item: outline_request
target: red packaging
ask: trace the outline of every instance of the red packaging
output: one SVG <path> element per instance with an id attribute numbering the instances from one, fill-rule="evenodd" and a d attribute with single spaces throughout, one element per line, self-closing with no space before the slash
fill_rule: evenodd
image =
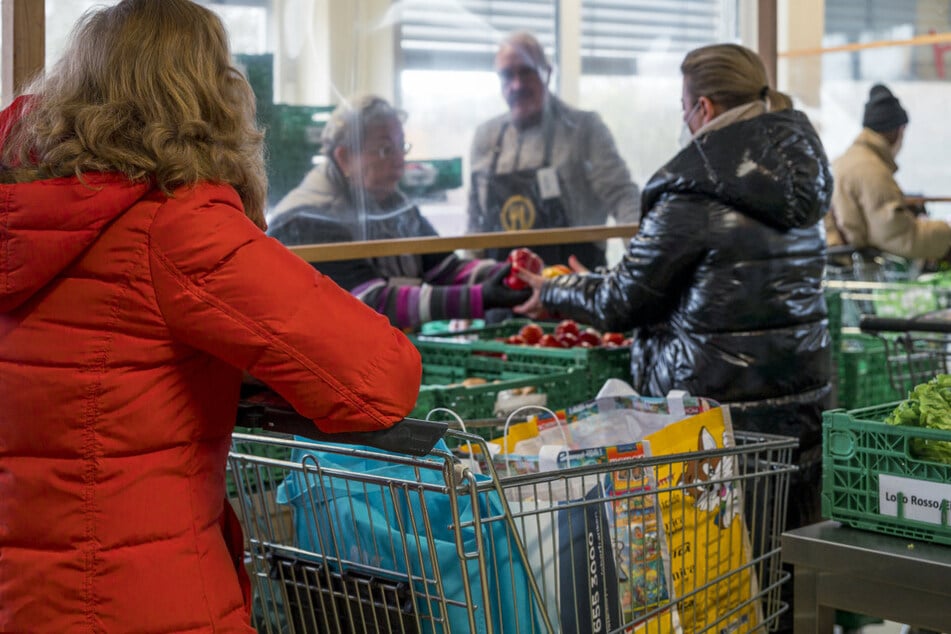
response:
<path id="1" fill-rule="evenodd" d="M 520 270 L 525 270 L 536 274 L 540 274 L 544 267 L 544 262 L 537 254 L 526 248 L 518 248 L 512 250 L 506 260 L 512 265 L 511 270 L 504 280 L 505 285 L 515 290 L 520 290 L 526 288 L 527 284 L 516 274 Z"/>

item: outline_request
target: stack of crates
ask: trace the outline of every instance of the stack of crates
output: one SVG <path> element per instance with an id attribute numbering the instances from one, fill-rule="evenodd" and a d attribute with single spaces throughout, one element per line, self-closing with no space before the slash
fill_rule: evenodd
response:
<path id="1" fill-rule="evenodd" d="M 855 409 L 898 400 L 904 397 L 890 382 L 887 364 L 887 356 L 884 343 L 877 337 L 854 332 L 843 332 L 841 337 L 836 374 L 838 382 L 838 408 Z"/>
<path id="2" fill-rule="evenodd" d="M 907 395 L 892 385 L 889 378 L 886 349 L 880 337 L 861 333 L 858 327 L 860 315 L 871 314 L 881 317 L 909 317 L 951 305 L 951 278 L 946 274 L 936 274 L 913 281 L 884 283 L 874 282 L 827 282 L 825 292 L 829 316 L 829 328 L 832 344 L 833 379 L 836 385 L 837 407 L 849 410 L 857 409 L 902 399 Z"/>
<path id="3" fill-rule="evenodd" d="M 849 326 L 843 325 L 844 304 L 850 300 L 843 300 L 844 291 L 827 289 L 825 295 L 828 312 L 828 319 L 831 347 L 832 378 L 835 389 L 837 408 L 854 409 L 874 404 L 896 400 L 902 397 L 891 386 L 887 371 L 885 347 L 881 340 L 874 336 L 863 334 L 857 329 L 857 315 L 854 306 L 847 305 Z"/>
<path id="4" fill-rule="evenodd" d="M 544 348 L 536 346 L 509 344 L 501 340 L 516 333 L 529 320 L 510 320 L 506 322 L 459 333 L 448 333 L 444 336 L 418 336 L 413 339 L 423 361 L 423 384 L 417 404 L 411 416 L 423 419 L 434 408 L 448 408 L 464 419 L 488 419 L 496 416 L 495 407 L 500 392 L 517 388 L 531 388 L 546 395 L 546 407 L 556 410 L 592 399 L 608 378 L 630 379 L 630 351 L 628 347 L 570 348 Z M 487 383 L 471 387 L 461 386 L 462 380 L 473 377 L 485 378 Z M 538 324 L 550 332 L 556 324 Z"/>

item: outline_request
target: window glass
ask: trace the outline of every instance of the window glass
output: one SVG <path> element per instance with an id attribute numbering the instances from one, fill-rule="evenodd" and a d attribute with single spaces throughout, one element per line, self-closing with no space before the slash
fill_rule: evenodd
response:
<path id="1" fill-rule="evenodd" d="M 579 84 L 580 106 L 599 112 L 613 132 L 620 152 L 630 167 L 634 179 L 641 187 L 654 172 L 676 153 L 682 124 L 680 63 L 687 52 L 696 47 L 717 42 L 739 41 L 738 0 L 667 0 L 659 2 L 647 0 L 582 0 L 580 51 L 582 73 Z"/>
<path id="2" fill-rule="evenodd" d="M 45 50 L 45 65 L 48 70 L 60 57 L 66 45 L 69 34 L 75 24 L 84 13 L 93 8 L 116 5 L 119 0 L 45 0 L 45 15 L 46 27 Z"/>
<path id="3" fill-rule="evenodd" d="M 890 0 L 825 0 L 823 19 L 812 20 L 812 24 L 825 24 L 822 33 L 816 33 L 815 42 L 824 51 L 820 54 L 810 53 L 808 46 L 792 46 L 783 59 L 787 87 L 818 127 L 829 158 L 833 160 L 845 152 L 861 131 L 864 108 L 871 86 L 883 82 L 899 100 L 909 119 L 901 149 L 896 159 L 899 169 L 895 176 L 905 195 L 950 196 L 946 178 L 950 161 L 945 150 L 951 143 L 951 129 L 939 123 L 944 120 L 949 96 L 948 79 L 951 66 L 951 20 L 948 3 L 935 1 L 897 2 Z M 933 202 L 925 205 L 930 216 L 951 219 L 951 203 Z"/>
<path id="4" fill-rule="evenodd" d="M 513 31 L 528 30 L 539 39 L 554 69 L 548 86 L 570 105 L 598 112 L 613 135 L 619 151 L 639 187 L 676 151 L 681 122 L 679 64 L 686 50 L 705 43 L 739 40 L 739 0 L 350 0 L 225 0 L 202 3 L 216 11 L 227 25 L 238 64 L 246 72 L 258 96 L 259 117 L 267 129 L 272 209 L 320 159 L 320 134 L 332 108 L 343 99 L 366 93 L 379 94 L 406 112 L 405 139 L 410 146 L 404 186 L 440 235 L 460 235 L 466 231 L 466 208 L 469 191 L 469 151 L 475 129 L 481 122 L 508 110 L 492 64 L 499 40 Z M 59 57 L 70 29 L 84 11 L 115 0 L 47 0 L 47 65 Z"/>
<path id="5" fill-rule="evenodd" d="M 268 26 L 268 11 L 269 1 L 240 3 L 198 2 L 217 12 L 228 29 L 234 53 L 262 53 L 266 51 Z M 45 44 L 46 67 L 48 68 L 59 59 L 66 44 L 70 31 L 82 15 L 88 10 L 117 4 L 118 0 L 45 0 L 46 39 Z"/>

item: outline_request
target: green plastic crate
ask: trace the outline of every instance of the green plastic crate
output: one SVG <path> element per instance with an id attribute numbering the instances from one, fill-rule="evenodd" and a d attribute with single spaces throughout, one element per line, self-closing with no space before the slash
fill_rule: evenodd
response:
<path id="1" fill-rule="evenodd" d="M 886 349 L 882 340 L 874 336 L 845 331 L 841 334 L 836 371 L 838 391 L 838 407 L 846 409 L 856 409 L 901 399 L 905 396 L 893 387 L 889 378 Z"/>
<path id="2" fill-rule="evenodd" d="M 886 425 L 883 421 L 899 403 L 891 403 L 863 409 L 826 411 L 823 416 L 822 512 L 824 517 L 858 528 L 902 537 L 951 545 L 951 465 L 916 458 L 910 451 L 911 439 L 951 441 L 951 432 L 918 427 Z M 907 480 L 908 491 L 899 491 L 910 501 L 897 503 L 896 515 L 881 512 L 880 489 L 882 476 L 896 476 Z M 931 516 L 923 519 L 914 517 L 924 509 Z M 923 487 L 931 487 L 933 491 L 921 493 Z"/>
<path id="3" fill-rule="evenodd" d="M 524 319 L 515 319 L 470 330 L 423 337 L 415 337 L 414 341 L 423 356 L 424 367 L 431 364 L 450 367 L 460 365 L 463 359 L 475 369 L 482 365 L 493 367 L 491 361 L 468 360 L 468 356 L 473 355 L 485 358 L 505 358 L 509 371 L 527 374 L 540 374 L 553 371 L 584 370 L 584 376 L 575 378 L 585 384 L 572 392 L 583 395 L 580 399 L 568 405 L 594 398 L 607 379 L 614 378 L 630 381 L 631 352 L 628 346 L 587 348 L 543 348 L 538 346 L 507 344 L 498 340 L 518 333 L 521 327 L 532 322 Z M 554 332 L 557 322 L 537 322 L 545 332 Z"/>
<path id="4" fill-rule="evenodd" d="M 530 359 L 512 359 L 492 343 L 415 340 L 423 361 L 423 378 L 419 397 L 411 417 L 424 418 L 433 408 L 442 407 L 451 409 L 464 419 L 482 419 L 495 417 L 494 407 L 500 391 L 517 388 L 534 387 L 537 392 L 547 394 L 546 407 L 558 409 L 589 399 L 587 378 L 582 363 L 564 364 L 559 357 L 542 354 Z M 472 387 L 454 385 L 469 377 L 485 378 L 489 383 Z"/>
<path id="5" fill-rule="evenodd" d="M 522 327 L 530 323 L 534 323 L 540 326 L 545 333 L 553 333 L 559 322 L 536 321 L 520 318 L 489 324 L 485 324 L 482 320 L 475 320 L 476 325 L 466 329 L 453 331 L 443 328 L 426 333 L 425 336 L 440 339 L 466 341 L 490 341 L 517 334 Z M 424 329 L 433 323 L 425 325 Z"/>

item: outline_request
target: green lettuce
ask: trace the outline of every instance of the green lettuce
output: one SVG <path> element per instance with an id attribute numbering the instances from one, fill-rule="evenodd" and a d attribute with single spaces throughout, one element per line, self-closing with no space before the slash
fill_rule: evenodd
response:
<path id="1" fill-rule="evenodd" d="M 885 420 L 886 424 L 914 426 L 951 431 L 951 374 L 939 374 L 932 380 L 916 386 L 909 395 L 908 399 L 901 402 Z M 951 441 L 912 439 L 911 448 L 913 455 L 918 458 L 951 464 Z"/>

